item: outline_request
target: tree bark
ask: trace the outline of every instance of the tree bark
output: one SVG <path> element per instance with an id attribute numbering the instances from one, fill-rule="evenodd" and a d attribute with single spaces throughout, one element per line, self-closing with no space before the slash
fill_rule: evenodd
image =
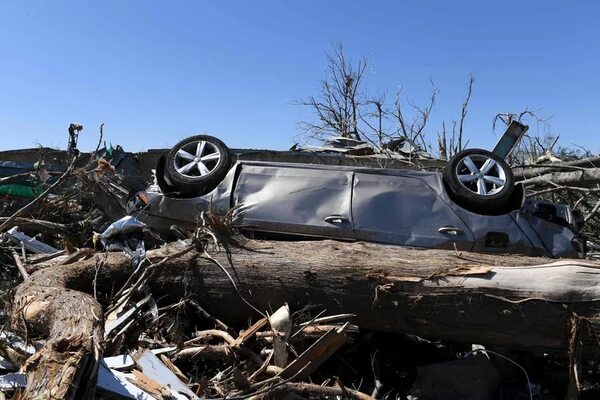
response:
<path id="1" fill-rule="evenodd" d="M 589 169 L 570 171 L 556 172 L 551 172 L 529 178 L 522 181 L 523 184 L 531 187 L 536 186 L 548 186 L 552 184 L 563 186 L 588 187 L 596 186 L 600 181 L 600 168 L 589 168 Z"/>
<path id="2" fill-rule="evenodd" d="M 428 338 L 467 343 L 492 344 L 538 352 L 567 352 L 569 322 L 573 313 L 594 319 L 600 309 L 600 292 L 595 283 L 600 271 L 598 263 L 583 265 L 581 260 L 572 260 L 563 265 L 538 267 L 553 260 L 510 255 L 489 255 L 439 250 L 423 250 L 364 243 L 345 243 L 329 241 L 307 242 L 249 242 L 246 249 L 232 249 L 231 264 L 243 295 L 258 309 L 271 311 L 286 301 L 293 310 L 307 304 L 319 305 L 330 313 L 356 313 L 355 323 L 363 329 L 408 333 Z M 196 293 L 199 301 L 207 311 L 230 322 L 243 322 L 253 310 L 244 304 L 220 270 L 194 255 L 188 255 L 184 270 L 177 274 L 170 273 L 156 278 L 154 285 L 156 290 L 168 290 L 177 299 L 185 293 Z M 225 265 L 229 265 L 224 254 L 215 257 Z"/>
<path id="3" fill-rule="evenodd" d="M 326 241 L 280 242 L 251 240 L 231 249 L 213 253 L 216 260 L 231 271 L 243 296 L 259 310 L 273 311 L 286 301 L 293 310 L 307 304 L 317 305 L 331 313 L 352 313 L 357 316 L 353 322 L 364 329 L 415 334 L 427 338 L 466 343 L 492 344 L 538 352 L 568 353 L 570 318 L 575 314 L 584 319 L 596 319 L 600 309 L 600 289 L 597 284 L 600 265 L 571 260 L 558 265 L 540 266 L 552 260 L 510 255 L 489 255 L 439 250 L 421 250 L 375 244 Z M 13 326 L 22 327 L 24 322 L 32 333 L 49 338 L 46 344 L 27 364 L 29 398 L 45 398 L 44 392 L 62 398 L 73 398 L 72 388 L 82 381 L 93 382 L 95 371 L 93 366 L 100 356 L 99 344 L 102 339 L 102 309 L 90 295 L 95 278 L 100 291 L 119 287 L 131 272 L 128 258 L 119 253 L 110 253 L 99 269 L 94 259 L 46 268 L 36 272 L 17 288 L 12 310 Z M 195 294 L 196 300 L 210 313 L 229 323 L 243 323 L 256 312 L 245 304 L 221 269 L 195 250 L 153 267 L 152 290 L 178 302 L 184 295 Z M 182 249 L 175 244 L 147 252 L 148 258 L 155 263 Z"/>
<path id="4" fill-rule="evenodd" d="M 93 398 L 97 373 L 98 363 L 102 354 L 100 344 L 103 338 L 103 314 L 101 306 L 89 295 L 69 288 L 69 272 L 57 267 L 38 271 L 17 288 L 14 298 L 11 315 L 13 328 L 21 329 L 30 334 L 43 335 L 46 340 L 44 347 L 30 358 L 23 367 L 27 375 L 26 399 L 58 399 Z"/>
<path id="5" fill-rule="evenodd" d="M 513 168 L 514 176 L 519 180 L 523 180 L 554 172 L 563 172 L 576 169 L 571 167 L 582 168 L 600 168 L 600 156 L 585 158 L 583 159 L 563 162 L 534 165 L 526 167 L 519 167 Z"/>

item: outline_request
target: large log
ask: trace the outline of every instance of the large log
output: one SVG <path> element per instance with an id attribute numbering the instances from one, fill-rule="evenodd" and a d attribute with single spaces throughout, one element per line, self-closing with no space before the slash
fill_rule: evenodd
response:
<path id="1" fill-rule="evenodd" d="M 596 168 L 600 168 L 600 159 L 599 155 L 594 157 L 586 158 L 578 160 L 547 163 L 530 165 L 523 167 L 517 167 L 513 168 L 513 172 L 517 180 L 522 180 L 536 177 L 555 172 L 573 171 L 579 168 L 586 168 L 591 169 Z"/>
<path id="2" fill-rule="evenodd" d="M 231 249 L 230 265 L 223 253 L 215 258 L 234 270 L 243 295 L 257 308 L 267 311 L 286 301 L 294 310 L 306 304 L 320 305 L 331 313 L 356 313 L 355 322 L 363 329 L 409 333 L 428 338 L 467 343 L 492 344 L 538 352 L 567 353 L 571 319 L 575 313 L 581 317 L 596 318 L 600 313 L 600 264 L 572 260 L 551 264 L 556 260 L 509 255 L 489 255 L 451 251 L 414 249 L 366 243 L 345 243 L 330 241 L 293 242 L 248 242 L 245 249 Z M 207 310 L 232 322 L 245 320 L 252 311 L 241 300 L 221 270 L 192 254 L 177 263 L 181 271 L 175 275 L 168 267 L 155 282 L 156 289 L 164 292 L 167 287 L 174 297 L 193 292 Z"/>
<path id="3" fill-rule="evenodd" d="M 600 168 L 588 168 L 574 171 L 550 172 L 526 179 L 522 181 L 523 184 L 531 187 L 538 186 L 548 186 L 550 182 L 555 185 L 577 187 L 595 187 L 600 181 Z"/>
<path id="4" fill-rule="evenodd" d="M 355 323 L 364 329 L 408 333 L 428 338 L 467 343 L 492 344 L 538 352 L 568 353 L 572 317 L 595 319 L 600 312 L 600 265 L 574 260 L 548 264 L 553 260 L 510 255 L 489 255 L 439 250 L 421 250 L 375 244 L 328 241 L 287 242 L 246 241 L 243 245 L 212 253 L 215 259 L 231 271 L 243 296 L 259 310 L 271 311 L 286 301 L 293 310 L 309 303 L 327 309 L 329 313 L 356 313 Z M 112 253 L 98 270 L 96 260 L 86 260 L 67 265 L 48 267 L 36 272 L 17 289 L 13 314 L 15 325 L 27 323 L 31 331 L 51 337 L 43 351 L 53 357 L 61 350 L 78 356 L 61 359 L 69 369 L 75 364 L 82 365 L 92 353 L 101 333 L 97 329 L 102 320 L 97 303 L 89 296 L 78 292 L 91 293 L 94 280 L 100 289 L 119 286 L 131 271 L 129 259 L 120 253 Z M 164 261 L 154 268 L 152 291 L 179 300 L 182 296 L 193 294 L 207 311 L 230 323 L 245 322 L 254 311 L 244 303 L 223 271 L 200 253 L 193 251 L 165 261 L 165 257 L 181 250 L 176 244 L 148 252 L 151 262 Z M 46 372 L 28 368 L 30 382 L 55 383 L 57 379 L 50 374 L 63 374 L 64 367 L 53 365 L 43 356 L 36 356 L 41 360 L 37 367 L 52 366 Z M 84 331 L 89 333 L 87 341 L 73 343 Z M 75 385 L 80 376 L 67 374 L 70 384 Z"/>

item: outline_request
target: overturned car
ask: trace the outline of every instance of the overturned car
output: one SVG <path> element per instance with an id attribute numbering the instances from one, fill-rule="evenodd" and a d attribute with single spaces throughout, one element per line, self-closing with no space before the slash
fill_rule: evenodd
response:
<path id="1" fill-rule="evenodd" d="M 534 200 L 525 200 L 523 187 L 515 183 L 511 169 L 497 151 L 471 149 L 455 154 L 442 173 L 392 169 L 250 161 L 233 161 L 229 150 L 223 142 L 211 136 L 199 135 L 180 141 L 158 164 L 156 173 L 157 185 L 135 195 L 128 202 L 129 212 L 145 223 L 159 230 L 168 230 L 173 225 L 194 229 L 201 211 L 217 210 L 223 213 L 233 209 L 235 226 L 242 231 L 261 233 L 268 235 L 356 240 L 416 247 L 450 249 L 494 253 L 518 253 L 533 256 L 564 257 L 583 257 L 584 245 L 578 234 L 582 217 L 570 208 Z"/>

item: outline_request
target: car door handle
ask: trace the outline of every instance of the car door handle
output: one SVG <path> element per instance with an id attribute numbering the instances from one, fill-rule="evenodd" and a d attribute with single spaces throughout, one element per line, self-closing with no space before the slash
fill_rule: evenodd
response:
<path id="1" fill-rule="evenodd" d="M 346 217 L 339 215 L 331 215 L 324 218 L 324 221 L 331 224 L 342 224 L 350 222 L 348 221 L 350 220 Z"/>
<path id="2" fill-rule="evenodd" d="M 438 232 L 444 234 L 456 235 L 457 236 L 464 233 L 465 232 L 461 229 L 457 227 L 451 226 L 443 226 L 438 229 Z"/>

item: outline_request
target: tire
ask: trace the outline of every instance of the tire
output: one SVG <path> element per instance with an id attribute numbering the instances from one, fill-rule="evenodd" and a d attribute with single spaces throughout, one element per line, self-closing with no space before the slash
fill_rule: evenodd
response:
<path id="1" fill-rule="evenodd" d="M 479 149 L 470 149 L 459 152 L 452 157 L 443 171 L 443 179 L 449 190 L 451 195 L 458 204 L 470 210 L 481 213 L 488 213 L 492 214 L 500 212 L 510 204 L 515 183 L 512 170 L 504 160 L 490 151 Z"/>
<path id="2" fill-rule="evenodd" d="M 165 178 L 174 189 L 186 197 L 190 197 L 202 195 L 211 191 L 224 179 L 231 165 L 231 156 L 228 147 L 220 140 L 214 137 L 206 135 L 197 135 L 182 140 L 171 149 L 166 158 L 165 171 Z"/>

